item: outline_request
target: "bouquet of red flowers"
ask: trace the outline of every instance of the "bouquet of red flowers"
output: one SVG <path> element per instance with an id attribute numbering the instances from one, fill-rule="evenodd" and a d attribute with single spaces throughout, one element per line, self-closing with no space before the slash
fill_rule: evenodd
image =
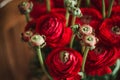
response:
<path id="1" fill-rule="evenodd" d="M 47 75 L 50 80 L 114 80 L 120 67 L 120 22 L 120 1 L 118 0 L 37 0 L 31 0 L 27 2 L 21 2 L 19 6 L 18 6 L 21 13 L 25 15 L 27 23 L 25 27 L 25 29 L 22 34 L 22 40 L 30 45 L 37 54 L 37 60 L 39 61 L 43 71 Z"/>

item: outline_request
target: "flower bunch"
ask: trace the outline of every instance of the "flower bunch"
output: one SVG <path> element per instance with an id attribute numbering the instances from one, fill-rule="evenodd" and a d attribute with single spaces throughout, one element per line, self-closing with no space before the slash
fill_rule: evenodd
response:
<path id="1" fill-rule="evenodd" d="M 22 34 L 22 40 L 29 43 L 30 46 L 32 46 L 38 55 L 39 60 L 42 68 L 43 70 L 50 80 L 82 80 L 80 79 L 87 80 L 93 80 L 93 78 L 98 80 L 95 76 L 102 76 L 107 75 L 107 79 L 105 76 L 101 79 L 106 80 L 114 79 L 120 66 L 120 60 L 119 62 L 120 56 L 120 10 L 119 12 L 120 6 L 120 1 L 118 0 L 38 0 L 40 1 L 35 0 L 31 0 L 27 2 L 22 2 L 19 6 L 20 12 L 25 15 L 27 20 L 27 24 Z M 43 53 L 47 55 L 44 59 L 43 61 L 43 55 L 42 57 L 41 49 Z M 44 53 L 47 49 L 48 53 Z M 114 69 L 110 67 L 114 67 L 116 69 Z M 93 76 L 92 78 L 90 77 Z"/>

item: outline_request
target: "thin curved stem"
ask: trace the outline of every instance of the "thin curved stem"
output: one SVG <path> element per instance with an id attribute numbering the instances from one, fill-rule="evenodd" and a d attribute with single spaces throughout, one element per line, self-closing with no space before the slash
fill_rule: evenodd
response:
<path id="1" fill-rule="evenodd" d="M 87 57 L 89 51 L 89 47 L 87 45 L 83 55 L 82 66 L 82 67 L 81 71 L 84 72 L 85 70 L 85 65 Z"/>
<path id="2" fill-rule="evenodd" d="M 66 8 L 66 16 L 65 14 L 66 20 L 66 28 L 68 26 L 70 14 Z"/>
<path id="3" fill-rule="evenodd" d="M 37 47 L 36 50 L 40 64 L 42 68 L 42 69 L 46 75 L 47 75 L 50 80 L 54 80 L 52 78 L 48 73 L 45 68 L 44 63 L 42 56 L 41 50 L 40 47 Z"/>
<path id="4" fill-rule="evenodd" d="M 74 25 L 76 20 L 76 16 L 73 16 L 71 21 L 71 25 Z"/>
<path id="5" fill-rule="evenodd" d="M 50 0 L 46 0 L 46 4 L 47 12 L 50 12 L 51 11 Z"/>
<path id="6" fill-rule="evenodd" d="M 86 4 L 89 8 L 90 4 L 90 0 L 86 0 Z"/>
<path id="7" fill-rule="evenodd" d="M 115 76 L 119 70 L 120 68 L 120 60 L 119 58 L 116 62 L 116 66 L 113 71 L 112 74 L 112 76 Z"/>
<path id="8" fill-rule="evenodd" d="M 73 46 L 74 40 L 76 35 L 74 34 L 73 33 L 72 38 L 70 44 L 70 48 L 74 47 Z"/>
<path id="9" fill-rule="evenodd" d="M 104 20 L 106 16 L 105 11 L 105 2 L 106 1 L 102 0 L 102 15 Z"/>
<path id="10" fill-rule="evenodd" d="M 108 13 L 107 17 L 110 17 L 112 9 L 112 8 L 114 1 L 115 0 L 110 0 L 110 4 L 108 9 Z"/>
<path id="11" fill-rule="evenodd" d="M 84 54 L 85 49 L 85 45 L 82 45 L 82 54 Z"/>
<path id="12" fill-rule="evenodd" d="M 29 13 L 26 13 L 25 15 L 27 23 L 28 21 L 29 23 L 30 19 Z"/>

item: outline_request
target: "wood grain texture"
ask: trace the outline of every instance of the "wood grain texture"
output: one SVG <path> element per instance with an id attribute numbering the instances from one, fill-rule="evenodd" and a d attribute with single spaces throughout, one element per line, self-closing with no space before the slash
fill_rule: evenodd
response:
<path id="1" fill-rule="evenodd" d="M 20 40 L 21 36 L 22 35 L 20 35 L 23 30 L 25 25 L 26 25 L 25 17 L 19 13 L 19 11 L 17 7 L 20 2 L 24 0 L 14 0 L 8 4 L 4 7 L 0 9 L 0 80 L 27 80 L 27 76 L 29 75 L 29 62 L 33 54 L 32 51 L 29 50 L 28 45 L 24 43 Z"/>

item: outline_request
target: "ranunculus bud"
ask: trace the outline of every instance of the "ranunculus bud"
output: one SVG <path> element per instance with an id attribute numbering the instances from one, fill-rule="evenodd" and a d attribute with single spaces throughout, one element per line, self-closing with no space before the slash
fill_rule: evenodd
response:
<path id="1" fill-rule="evenodd" d="M 77 24 L 72 26 L 71 27 L 72 31 L 75 33 L 77 33 L 80 26 L 81 25 Z"/>
<path id="2" fill-rule="evenodd" d="M 88 35 L 92 33 L 93 31 L 92 27 L 89 25 L 86 24 L 82 25 L 79 29 L 79 33 L 83 35 Z"/>
<path id="3" fill-rule="evenodd" d="M 30 39 L 33 34 L 33 32 L 31 31 L 24 31 L 26 32 L 22 33 L 22 40 L 26 42 L 30 40 Z"/>
<path id="4" fill-rule="evenodd" d="M 77 0 L 64 0 L 64 3 L 66 8 L 71 7 L 75 7 L 77 4 Z"/>
<path id="5" fill-rule="evenodd" d="M 99 41 L 98 40 L 95 36 L 90 34 L 91 35 L 88 35 L 84 36 L 83 42 L 84 40 L 85 45 L 87 45 L 91 47 L 91 49 L 94 49 L 95 48 L 95 44 Z"/>
<path id="6" fill-rule="evenodd" d="M 71 9 L 72 15 L 79 17 L 82 17 L 83 16 L 80 9 L 75 7 L 71 8 L 72 10 Z"/>
<path id="7" fill-rule="evenodd" d="M 33 3 L 31 2 L 21 2 L 18 6 L 19 9 L 21 14 L 23 14 L 30 13 L 33 7 Z"/>
<path id="8" fill-rule="evenodd" d="M 44 36 L 43 36 L 36 34 L 37 35 L 33 35 L 30 40 L 30 44 L 33 46 L 40 46 L 41 48 L 45 46 L 46 44 L 45 39 L 44 41 Z"/>

